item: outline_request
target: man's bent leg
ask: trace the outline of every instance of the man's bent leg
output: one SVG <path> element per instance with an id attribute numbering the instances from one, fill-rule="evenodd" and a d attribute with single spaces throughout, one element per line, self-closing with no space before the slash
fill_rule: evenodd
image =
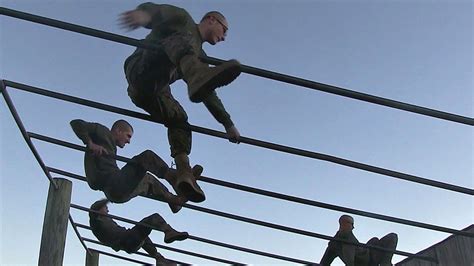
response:
<path id="1" fill-rule="evenodd" d="M 378 250 L 370 249 L 370 265 L 376 265 L 387 266 L 392 265 L 391 260 L 393 256 L 393 252 L 386 252 Z M 372 238 L 367 244 L 368 244 L 388 249 L 395 250 L 398 242 L 398 236 L 394 233 L 390 233 L 385 236 L 381 239 L 376 238 Z"/>
<path id="2" fill-rule="evenodd" d="M 167 172 L 169 168 L 165 161 L 151 150 L 147 150 L 135 156 L 132 159 L 133 162 L 136 163 L 146 170 L 161 178 L 165 178 L 164 177 Z"/>
<path id="3" fill-rule="evenodd" d="M 174 188 L 177 188 L 176 192 L 181 195 L 194 202 L 201 202 L 205 200 L 205 196 L 204 193 L 196 182 L 191 169 L 188 156 L 191 150 L 192 136 L 189 127 L 187 114 L 179 103 L 174 98 L 171 94 L 169 86 L 166 86 L 157 96 L 157 100 L 160 104 L 162 114 L 166 124 L 168 127 L 168 135 L 171 151 L 171 156 L 175 158 L 177 169 L 177 173 L 176 184 L 172 184 Z"/>
<path id="4" fill-rule="evenodd" d="M 132 197 L 140 195 L 149 197 L 158 200 L 168 202 L 169 206 L 173 213 L 177 213 L 182 207 L 186 200 L 184 197 L 174 195 L 170 193 L 166 186 L 163 185 L 158 179 L 151 175 L 152 174 L 147 173 L 132 193 Z"/>
<path id="5" fill-rule="evenodd" d="M 133 163 L 128 163 L 120 170 L 118 170 L 112 174 L 107 178 L 107 182 L 104 186 L 103 191 L 109 200 L 114 203 L 123 203 L 128 201 L 139 194 L 133 193 L 142 179 L 146 172 L 143 168 L 139 167 Z"/>
<path id="6" fill-rule="evenodd" d="M 380 246 L 388 249 L 395 250 L 397 246 L 398 242 L 398 235 L 394 233 L 390 233 L 380 239 L 379 244 Z M 379 262 L 381 266 L 385 266 L 392 265 L 391 261 L 393 256 L 393 252 L 382 252 L 381 256 L 380 257 Z"/>
<path id="7" fill-rule="evenodd" d="M 231 60 L 223 63 L 218 66 L 212 68 L 208 65 L 200 61 L 198 57 L 200 53 L 200 49 L 196 47 L 190 46 L 193 41 L 191 35 L 180 34 L 176 34 L 161 41 L 161 44 L 169 59 L 180 71 L 183 75 L 183 78 L 188 86 L 188 94 L 192 102 L 202 102 L 211 92 L 217 88 L 228 84 L 238 77 L 241 71 L 240 64 L 237 60 Z"/>
<path id="8" fill-rule="evenodd" d="M 175 241 L 180 241 L 188 238 L 188 233 L 184 232 L 179 232 L 174 229 L 168 224 L 166 222 L 160 215 L 155 213 L 155 214 L 148 216 L 140 221 L 150 225 L 151 225 L 155 228 L 165 233 L 164 239 L 164 243 L 171 243 Z"/>

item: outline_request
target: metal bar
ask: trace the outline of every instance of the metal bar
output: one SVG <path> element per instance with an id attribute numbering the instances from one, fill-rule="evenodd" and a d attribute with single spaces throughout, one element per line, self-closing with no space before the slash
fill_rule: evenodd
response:
<path id="1" fill-rule="evenodd" d="M 298 259 L 288 257 L 274 254 L 260 251 L 242 247 L 234 245 L 203 238 L 197 236 L 189 235 L 188 239 L 189 239 L 209 244 L 223 247 L 227 248 L 241 251 L 254 254 L 281 260 L 292 262 L 308 265 L 314 263 L 312 262 L 306 261 Z M 91 227 L 89 226 L 78 223 L 76 223 L 76 226 L 86 229 L 91 230 Z"/>
<path id="2" fill-rule="evenodd" d="M 307 265 L 314 265 L 314 262 L 311 262 L 299 259 L 289 257 L 270 253 L 252 249 L 246 248 L 239 246 L 234 245 L 216 241 L 208 239 L 190 235 L 189 238 L 190 239 L 201 242 L 219 246 L 240 251 L 258 255 L 281 260 Z"/>
<path id="3" fill-rule="evenodd" d="M 392 252 L 399 255 L 416 258 L 429 261 L 438 262 L 433 258 L 424 256 L 397 250 L 393 250 L 376 246 L 360 243 L 354 243 L 347 240 L 337 238 L 317 233 L 280 225 L 245 217 L 232 214 L 210 209 L 189 204 L 185 203 L 183 207 L 231 219 L 262 226 L 279 230 L 311 237 L 323 239 L 332 241 L 331 240 L 343 243 L 387 252 Z M 84 211 L 91 212 L 108 217 L 122 221 L 134 224 L 140 224 L 156 230 L 153 226 L 144 223 L 138 222 L 122 217 L 109 214 L 104 214 L 94 210 L 74 204 L 71 204 L 70 207 Z"/>
<path id="4" fill-rule="evenodd" d="M 435 258 L 428 257 L 402 251 L 394 250 L 383 248 L 376 246 L 359 243 L 355 243 L 337 238 L 321 234 L 303 230 L 280 225 L 262 221 L 254 219 L 236 215 L 218 211 L 202 207 L 189 204 L 184 204 L 184 207 L 203 212 L 219 216 L 226 218 L 231 219 L 262 226 L 279 230 L 293 233 L 307 236 L 317 238 L 333 241 L 341 242 L 347 244 L 388 252 L 392 252 L 399 255 L 416 258 L 428 261 L 437 262 Z"/>
<path id="5" fill-rule="evenodd" d="M 126 257 L 117 255 L 103 251 L 101 251 L 96 249 L 88 248 L 92 251 L 105 255 L 116 258 L 139 264 L 148 265 L 154 265 L 150 263 L 137 260 L 128 258 Z"/>
<path id="6" fill-rule="evenodd" d="M 380 214 L 334 205 L 326 203 L 293 196 L 283 194 L 261 189 L 251 187 L 203 176 L 201 176 L 199 180 L 209 183 L 229 188 L 247 192 L 261 195 L 301 204 L 323 208 L 357 215 L 391 222 L 413 226 L 426 229 L 448 233 L 457 235 L 461 235 L 470 237 L 474 237 L 474 233 L 425 223 Z"/>
<path id="7" fill-rule="evenodd" d="M 346 97 L 384 106 L 432 117 L 473 126 L 474 124 L 474 119 L 472 118 L 428 108 L 380 97 L 354 91 L 334 86 L 303 79 L 275 72 L 265 70 L 246 65 L 242 65 L 241 70 L 245 73 L 304 87 Z M 61 29 L 83 34 L 115 42 L 148 49 L 157 49 L 157 46 L 155 45 L 127 37 L 74 24 L 52 19 L 1 7 L 0 14 Z M 200 57 L 205 63 L 218 64 L 225 61 L 220 59 L 211 57 Z"/>
<path id="8" fill-rule="evenodd" d="M 196 253 L 183 250 L 175 248 L 173 248 L 153 243 L 154 246 L 163 249 L 192 256 L 214 261 L 215 261 L 227 264 L 236 265 L 246 265 L 248 264 L 243 264 L 237 263 L 230 261 L 221 259 L 206 255 Z M 85 238 L 87 239 L 84 240 L 93 243 L 104 245 L 100 242 L 95 240 Z M 134 253 L 147 256 L 144 253 L 140 254 L 137 252 Z"/>
<path id="9" fill-rule="evenodd" d="M 110 248 L 111 247 L 99 241 L 87 238 L 84 238 L 84 242 L 85 241 L 96 244 L 108 247 Z M 142 252 L 140 252 L 136 251 L 138 252 L 133 252 L 133 254 L 137 254 L 143 256 L 151 258 L 155 258 L 150 255 Z M 192 264 L 185 263 L 180 261 L 172 260 L 170 261 L 172 261 L 177 263 L 181 265 L 190 265 Z M 90 227 L 87 228 L 86 226 L 82 227 L 90 230 Z M 76 225 L 79 227 L 80 224 L 78 224 Z M 170 259 L 167 258 L 167 260 L 170 260 Z"/>
<path id="10" fill-rule="evenodd" d="M 178 252 L 188 255 L 198 257 L 205 259 L 214 261 L 228 264 L 233 265 L 242 265 L 240 266 L 249 265 L 246 263 L 241 263 L 229 260 L 217 258 L 217 257 L 210 256 L 188 251 L 175 248 L 157 244 L 155 243 L 153 243 L 153 245 L 159 248 L 164 249 L 171 251 Z"/>
<path id="11" fill-rule="evenodd" d="M 240 141 L 247 144 L 264 148 L 296 155 L 325 161 L 357 169 L 392 177 L 421 184 L 466 194 L 470 195 L 474 195 L 474 189 L 467 188 L 451 184 L 399 172 L 354 161 L 329 155 L 272 143 L 245 137 L 241 137 Z M 152 119 L 151 116 L 116 107 L 95 102 L 63 94 L 42 89 L 6 80 L 4 80 L 6 86 L 38 94 L 45 96 L 63 100 L 95 108 L 125 115 L 149 121 L 160 123 Z M 214 130 L 204 128 L 195 126 L 190 126 L 190 130 L 200 133 L 216 137 L 227 139 L 225 133 Z"/>
<path id="12" fill-rule="evenodd" d="M 125 222 L 136 225 L 140 225 L 148 227 L 154 230 L 160 231 L 159 229 L 149 224 L 148 224 L 141 222 L 134 221 L 129 219 L 114 215 L 108 214 L 104 214 L 94 210 L 74 204 L 71 204 L 70 207 L 84 211 L 89 212 L 95 213 L 99 215 L 101 215 Z M 193 256 L 195 256 L 207 259 L 224 263 L 241 265 L 245 265 L 246 264 L 239 263 L 234 261 L 226 260 L 206 255 L 200 254 L 195 253 L 169 247 L 156 244 L 154 244 L 154 245 L 163 249 L 165 249 Z"/>
<path id="13" fill-rule="evenodd" d="M 58 189 L 58 186 L 53 179 L 51 175 L 47 170 L 45 165 L 31 140 L 26 132 L 26 130 L 10 97 L 7 91 L 6 85 L 4 84 L 3 80 L 0 80 L 0 87 L 2 94 L 9 109 L 24 139 L 37 161 L 46 176 L 56 189 Z"/>
<path id="14" fill-rule="evenodd" d="M 388 221 L 396 223 L 408 225 L 431 230 L 470 237 L 474 237 L 474 233 L 435 225 L 431 224 L 414 221 L 370 212 L 339 206 L 307 199 L 296 197 L 274 192 L 256 188 L 250 187 L 229 182 L 215 179 L 201 175 L 200 180 L 209 183 L 234 189 L 248 192 L 261 195 L 311 206 L 349 213 L 371 218 Z M 66 146 L 73 149 L 84 150 L 84 147 L 74 144 L 54 139 L 29 132 L 28 134 L 33 138 L 35 138 L 46 141 L 50 140 L 56 144 Z M 85 177 L 77 175 L 58 169 L 48 167 L 49 171 L 59 174 L 72 177 L 79 180 L 86 181 Z M 123 157 L 124 161 L 131 160 Z"/>
<path id="15" fill-rule="evenodd" d="M 474 119 L 470 117 L 455 114 L 428 108 L 412 104 L 397 101 L 390 99 L 372 95 L 321 83 L 292 76 L 250 66 L 242 65 L 242 71 L 249 74 L 283 82 L 307 88 L 341 96 L 383 106 L 401 110 L 426 116 L 440 119 L 463 124 L 473 126 L 474 124 Z M 224 60 L 212 57 L 201 57 L 201 60 L 206 63 L 217 65 L 226 61 Z"/>
<path id="16" fill-rule="evenodd" d="M 86 251 L 87 252 L 92 256 L 92 255 L 88 249 L 88 248 L 85 244 L 82 237 L 79 232 L 76 226 L 76 224 L 73 219 L 71 215 L 69 213 L 69 220 L 71 224 L 76 235 L 80 241 L 80 242 Z"/>

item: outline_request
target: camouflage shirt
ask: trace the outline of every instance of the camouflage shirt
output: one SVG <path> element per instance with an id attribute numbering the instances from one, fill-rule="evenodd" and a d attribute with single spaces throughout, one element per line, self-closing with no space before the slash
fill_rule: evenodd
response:
<path id="1" fill-rule="evenodd" d="M 203 41 L 197 25 L 189 13 L 184 9 L 175 6 L 164 4 L 156 4 L 149 2 L 138 5 L 137 9 L 142 10 L 152 15 L 152 21 L 147 25 L 145 27 L 152 30 L 146 37 L 145 41 L 152 43 L 157 43 L 173 35 L 180 34 L 189 36 L 190 44 L 195 55 L 206 55 L 202 47 Z M 220 123 L 227 129 L 233 126 L 234 124 L 221 101 L 217 95 L 218 94 L 214 91 L 206 99 L 202 100 L 206 107 L 216 120 Z M 127 69 L 127 65 L 132 58 L 143 55 L 143 48 L 138 48 L 125 62 L 125 69 Z M 171 78 L 170 84 L 183 77 L 177 71 L 172 79 Z"/>
<path id="2" fill-rule="evenodd" d="M 100 124 L 87 122 L 79 119 L 71 120 L 70 124 L 73 130 L 79 139 L 81 139 L 86 146 L 91 139 L 96 144 L 104 147 L 107 151 L 109 155 L 94 156 L 89 150 L 85 152 L 84 163 L 86 178 L 90 187 L 95 190 L 102 190 L 107 181 L 107 179 L 115 173 L 120 170 L 115 159 L 111 155 L 116 155 L 117 151 L 117 147 L 111 132 L 108 128 Z"/>

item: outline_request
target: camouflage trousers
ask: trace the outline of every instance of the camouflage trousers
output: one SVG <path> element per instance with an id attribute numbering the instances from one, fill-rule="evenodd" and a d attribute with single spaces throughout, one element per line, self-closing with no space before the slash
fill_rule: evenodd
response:
<path id="1" fill-rule="evenodd" d="M 147 150 L 132 158 L 132 162 L 127 163 L 122 169 L 115 171 L 108 176 L 106 184 L 104 186 L 103 191 L 109 200 L 114 203 L 124 203 L 139 195 L 148 196 L 160 200 L 165 200 L 165 195 L 170 193 L 166 186 L 165 186 L 158 180 L 146 172 L 148 171 L 163 179 L 169 168 L 167 164 L 157 155 L 153 151 Z"/>
<path id="2" fill-rule="evenodd" d="M 149 113 L 153 119 L 164 124 L 168 129 L 168 137 L 172 158 L 178 154 L 183 153 L 189 154 L 191 150 L 192 140 L 191 132 L 188 128 L 188 117 L 184 109 L 171 93 L 170 84 L 176 80 L 179 72 L 177 67 L 181 58 L 185 55 L 190 54 L 196 54 L 191 45 L 191 40 L 189 36 L 179 35 L 175 35 L 162 40 L 158 45 L 164 49 L 158 50 L 147 50 L 139 48 L 125 61 L 124 70 L 129 85 L 127 90 L 129 96 L 134 104 Z"/>

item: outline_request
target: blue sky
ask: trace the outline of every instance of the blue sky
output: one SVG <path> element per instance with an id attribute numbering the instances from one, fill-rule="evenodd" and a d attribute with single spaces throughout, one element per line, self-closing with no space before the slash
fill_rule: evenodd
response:
<path id="1" fill-rule="evenodd" d="M 197 21 L 208 10 L 219 10 L 229 19 L 230 27 L 226 41 L 215 46 L 204 45 L 207 55 L 224 59 L 236 58 L 245 64 L 379 96 L 467 116 L 473 117 L 473 5 L 471 1 L 171 1 L 167 3 L 184 7 Z M 217 91 L 243 136 L 314 151 L 462 186 L 473 188 L 473 127 L 422 116 L 248 75 L 243 73 L 236 82 Z M 204 165 L 206 176 L 309 199 L 459 229 L 465 228 L 474 222 L 472 197 L 315 160 L 271 151 L 243 144 L 238 145 L 199 134 L 193 134 L 192 162 Z M 128 46 L 2 16 L 0 20 L 0 78 L 6 79 L 138 111 L 128 98 L 122 62 L 135 48 Z M 37 265 L 42 225 L 49 183 L 22 138 L 3 100 L 1 108 L 1 234 L 0 265 Z M 111 213 L 137 220 L 157 211 L 175 228 L 197 236 L 306 260 L 318 262 L 328 242 L 238 222 L 186 209 L 173 216 L 165 204 L 138 198 L 126 204 L 110 206 Z M 202 183 L 208 199 L 200 206 L 328 235 L 336 233 L 339 212 L 294 204 Z M 110 125 L 122 116 L 8 89 L 27 130 L 80 144 L 69 126 L 69 121 L 78 118 Z M 136 7 L 140 1 L 3 1 L 2 6 L 137 38 L 143 38 L 148 30 L 125 32 L 117 26 L 117 16 L 122 12 Z M 355 234 L 361 242 L 393 231 L 399 234 L 399 250 L 417 252 L 445 238 L 448 234 L 355 216 Z M 134 125 L 135 134 L 131 144 L 118 151 L 120 155 L 130 157 L 150 148 L 167 161 L 171 162 L 165 128 L 157 124 L 126 118 Z M 83 175 L 82 153 L 35 141 L 38 150 L 47 165 Z M 281 264 L 285 262 L 220 248 L 189 240 L 171 246 L 250 264 Z M 189 102 L 183 81 L 173 85 L 173 93 L 186 110 L 192 124 L 222 130 L 203 105 Z M 86 254 L 73 231 L 68 230 L 64 265 L 83 265 Z M 104 195 L 89 189 L 85 183 L 74 181 L 72 203 L 87 206 Z M 210 264 L 208 261 L 162 250 L 164 256 L 196 264 Z M 87 214 L 72 209 L 73 218 L 78 222 L 87 223 Z M 101 264 L 128 263 L 101 256 Z M 162 233 L 154 232 L 150 238 L 162 244 Z M 395 256 L 393 262 L 400 261 L 404 257 Z M 82 235 L 91 236 L 89 232 L 81 230 Z"/>

